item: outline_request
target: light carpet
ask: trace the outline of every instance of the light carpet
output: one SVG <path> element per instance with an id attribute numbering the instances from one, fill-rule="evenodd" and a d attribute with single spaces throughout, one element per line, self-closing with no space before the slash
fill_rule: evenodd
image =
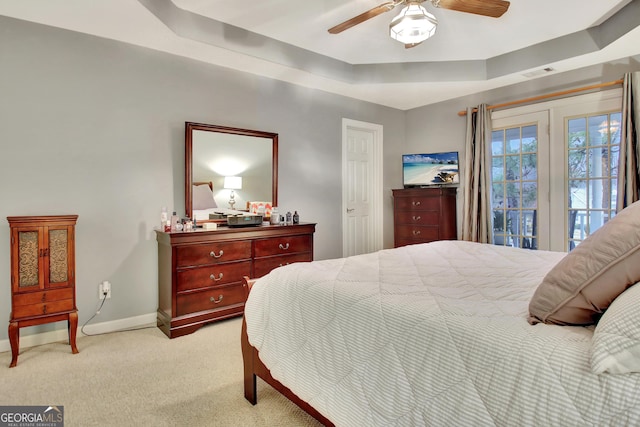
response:
<path id="1" fill-rule="evenodd" d="M 258 404 L 254 406 L 244 399 L 242 358 L 240 343 L 241 318 L 236 318 L 207 325 L 190 335 L 169 340 L 158 328 L 79 337 L 77 343 L 80 353 L 73 355 L 67 342 L 54 343 L 20 350 L 17 368 L 8 368 L 11 358 L 10 352 L 0 353 L 0 405 L 63 405 L 65 426 L 317 426 L 320 424 L 261 380 L 258 380 Z"/>

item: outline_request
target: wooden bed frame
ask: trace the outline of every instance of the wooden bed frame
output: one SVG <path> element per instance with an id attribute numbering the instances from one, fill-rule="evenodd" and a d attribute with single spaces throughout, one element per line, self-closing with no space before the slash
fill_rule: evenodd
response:
<path id="1" fill-rule="evenodd" d="M 241 343 L 244 366 L 244 397 L 253 405 L 257 404 L 257 377 L 259 377 L 325 426 L 332 427 L 335 425 L 326 418 L 308 403 L 301 399 L 287 387 L 272 377 L 270 371 L 262 362 L 259 358 L 258 350 L 249 343 L 247 335 L 246 322 L 243 316 L 241 339 Z M 246 285 L 247 295 L 256 279 L 243 278 Z"/>

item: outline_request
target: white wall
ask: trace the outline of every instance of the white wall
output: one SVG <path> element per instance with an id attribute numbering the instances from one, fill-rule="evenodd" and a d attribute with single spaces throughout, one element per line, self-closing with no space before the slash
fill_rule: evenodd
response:
<path id="1" fill-rule="evenodd" d="M 316 222 L 315 259 L 341 257 L 341 122 L 343 117 L 384 125 L 385 164 L 393 165 L 404 142 L 404 112 L 227 69 L 131 45 L 0 16 L 0 138 L 2 150 L 0 161 L 0 244 L 0 319 L 9 320 L 10 306 L 9 226 L 4 217 L 18 215 L 79 214 L 76 233 L 77 302 L 81 325 L 89 319 L 98 307 L 98 285 L 103 279 L 112 282 L 112 297 L 94 322 L 111 322 L 157 311 L 157 249 L 154 231 L 162 205 L 184 214 L 184 122 L 191 121 L 279 133 L 279 209 L 299 212 L 303 222 Z M 385 247 L 393 245 L 391 188 L 397 185 L 395 165 L 385 169 Z M 24 329 L 21 335 L 66 328 L 63 323 Z M 7 339 L 6 328 L 1 328 L 0 341 Z"/>

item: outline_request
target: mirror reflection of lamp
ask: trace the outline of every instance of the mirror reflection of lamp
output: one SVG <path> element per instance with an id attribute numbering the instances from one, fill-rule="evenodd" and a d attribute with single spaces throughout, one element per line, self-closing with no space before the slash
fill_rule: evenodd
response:
<path id="1" fill-rule="evenodd" d="M 236 176 L 228 176 L 224 178 L 224 189 L 230 189 L 230 196 L 229 203 L 230 209 L 234 209 L 235 201 L 235 194 L 234 190 L 242 189 L 242 177 Z"/>

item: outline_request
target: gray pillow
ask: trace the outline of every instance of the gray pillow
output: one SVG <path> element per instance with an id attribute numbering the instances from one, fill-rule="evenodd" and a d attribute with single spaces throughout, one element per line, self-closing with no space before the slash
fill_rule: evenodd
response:
<path id="1" fill-rule="evenodd" d="M 596 323 L 602 314 L 609 306 L 614 299 L 630 286 L 640 280 L 640 201 L 624 209 L 581 243 L 548 272 L 534 294 L 529 305 L 529 323 L 534 324 L 540 322 L 563 325 L 586 325 Z"/>

